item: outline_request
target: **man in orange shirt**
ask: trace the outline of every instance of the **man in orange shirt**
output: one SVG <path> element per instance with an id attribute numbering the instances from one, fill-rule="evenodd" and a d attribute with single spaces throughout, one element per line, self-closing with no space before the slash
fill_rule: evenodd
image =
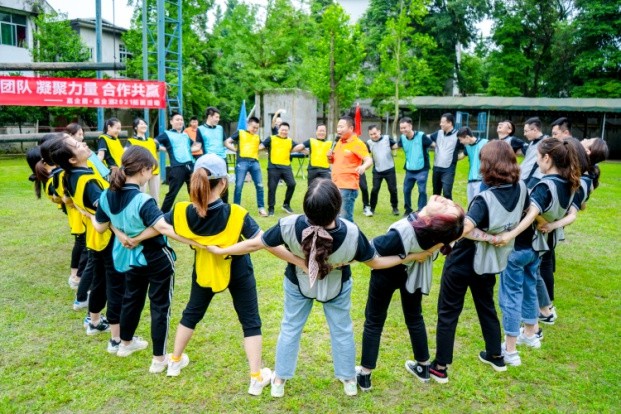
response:
<path id="1" fill-rule="evenodd" d="M 337 127 L 337 132 L 339 139 L 333 150 L 328 153 L 329 158 L 332 163 L 332 180 L 340 190 L 342 197 L 341 217 L 353 222 L 353 216 L 354 204 L 358 194 L 359 186 L 359 178 L 373 163 L 372 158 L 365 143 L 358 138 L 353 132 L 354 126 L 354 122 L 352 118 L 348 116 L 340 117 Z"/>
<path id="2" fill-rule="evenodd" d="M 190 122 L 188 127 L 184 131 L 191 139 L 194 142 L 196 142 L 197 131 L 199 123 L 197 118 L 198 117 L 194 116 L 190 118 Z M 205 153 L 204 152 L 202 146 L 199 148 L 197 147 L 192 149 L 192 154 L 195 159 L 199 159 L 198 158 Z"/>

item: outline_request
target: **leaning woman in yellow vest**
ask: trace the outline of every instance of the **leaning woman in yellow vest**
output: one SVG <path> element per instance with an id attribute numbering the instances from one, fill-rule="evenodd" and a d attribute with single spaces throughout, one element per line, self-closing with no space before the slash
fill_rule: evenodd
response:
<path id="1" fill-rule="evenodd" d="M 325 124 L 318 124 L 316 130 L 316 137 L 308 139 L 302 143 L 298 144 L 293 148 L 292 152 L 300 152 L 304 150 L 308 151 L 309 155 L 309 160 L 307 180 L 308 187 L 315 178 L 322 178 L 331 179 L 331 173 L 330 166 L 327 155 L 334 141 L 326 141 L 327 131 Z"/>
<path id="2" fill-rule="evenodd" d="M 104 134 L 100 135 L 98 142 L 98 158 L 103 161 L 108 168 L 115 167 L 120 168 L 122 164 L 121 159 L 124 149 L 119 138 L 119 135 L 121 131 L 121 122 L 116 118 L 109 118 L 104 125 Z"/>
<path id="3" fill-rule="evenodd" d="M 140 190 L 144 193 L 148 184 L 149 189 L 149 193 L 156 201 L 159 205 L 160 178 L 159 171 L 159 150 L 158 152 L 159 145 L 154 138 L 148 136 L 148 124 L 141 118 L 136 118 L 133 122 L 134 138 L 128 138 L 126 148 L 132 145 L 146 148 L 157 161 L 155 166 L 152 171 L 152 176 L 148 181 Z"/>

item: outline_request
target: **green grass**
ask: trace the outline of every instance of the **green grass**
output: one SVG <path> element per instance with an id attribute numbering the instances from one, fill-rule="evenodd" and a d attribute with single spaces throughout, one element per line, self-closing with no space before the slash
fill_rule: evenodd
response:
<path id="1" fill-rule="evenodd" d="M 228 292 L 217 295 L 186 350 L 192 361 L 179 378 L 148 374 L 149 351 L 120 359 L 105 352 L 107 336 L 86 337 L 82 324 L 83 313 L 71 311 L 73 293 L 66 284 L 72 242 L 65 217 L 47 200 L 36 200 L 27 178 L 29 171 L 23 158 L 2 158 L 0 166 L 0 412 L 381 412 L 385 413 L 428 412 L 613 412 L 621 410 L 621 366 L 617 352 L 621 331 L 621 261 L 619 237 L 621 198 L 621 163 L 607 163 L 602 166 L 602 183 L 577 221 L 566 230 L 567 241 L 557 247 L 557 306 L 560 317 L 555 327 L 546 327 L 543 348 L 522 350 L 523 365 L 499 374 L 477 361 L 477 354 L 484 346 L 472 301 L 468 298 L 457 331 L 454 361 L 448 385 L 420 384 L 403 369 L 404 360 L 413 358 L 397 294 L 394 298 L 383 335 L 377 370 L 373 374 L 373 391 L 348 399 L 333 374 L 327 325 L 319 304 L 315 306 L 304 331 L 296 377 L 287 384 L 285 399 L 272 400 L 267 389 L 258 399 L 247 395 L 248 368 L 242 346 L 242 333 Z M 263 356 L 266 366 L 274 367 L 275 347 L 282 315 L 282 284 L 284 264 L 264 251 L 252 255 L 257 280 L 264 339 Z M 192 257 L 189 247 L 174 243 L 178 258 L 169 348 L 189 293 Z M 354 264 L 353 307 L 354 331 L 359 354 L 369 273 L 367 266 Z M 361 202 L 357 201 L 355 219 L 369 238 L 383 233 L 395 218 L 390 213 L 387 190 L 383 189 L 375 218 L 363 217 Z M 434 281 L 430 295 L 423 300 L 431 354 L 435 348 L 436 303 L 443 258 L 434 264 Z M 456 201 L 465 204 L 467 160 L 460 163 L 455 187 Z M 253 184 L 245 186 L 243 202 L 256 217 Z M 292 206 L 298 212 L 307 182 L 300 178 Z M 148 306 L 136 334 L 150 338 Z M 255 218 L 265 230 L 283 215 L 278 211 L 274 218 Z M 284 186 L 278 188 L 277 207 L 284 197 Z"/>

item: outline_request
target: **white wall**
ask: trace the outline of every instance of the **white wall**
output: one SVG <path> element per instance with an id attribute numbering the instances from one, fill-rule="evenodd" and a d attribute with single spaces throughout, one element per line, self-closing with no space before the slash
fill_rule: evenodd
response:
<path id="1" fill-rule="evenodd" d="M 102 31 L 102 62 L 120 62 L 119 45 L 124 43 L 120 39 L 120 35 L 116 35 Z M 95 62 L 97 60 L 96 49 L 96 34 L 95 30 L 87 27 L 79 27 L 79 34 L 82 40 L 88 48 L 92 50 L 92 57 L 91 61 Z M 110 76 L 115 76 L 115 71 L 104 71 L 104 73 Z"/>

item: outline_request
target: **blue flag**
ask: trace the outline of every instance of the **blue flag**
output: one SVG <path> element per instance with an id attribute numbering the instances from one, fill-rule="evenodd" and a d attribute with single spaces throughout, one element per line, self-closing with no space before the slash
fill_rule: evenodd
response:
<path id="1" fill-rule="evenodd" d="M 246 122 L 247 114 L 246 112 L 245 99 L 242 103 L 240 110 L 237 128 L 239 130 L 246 130 L 247 126 Z"/>

